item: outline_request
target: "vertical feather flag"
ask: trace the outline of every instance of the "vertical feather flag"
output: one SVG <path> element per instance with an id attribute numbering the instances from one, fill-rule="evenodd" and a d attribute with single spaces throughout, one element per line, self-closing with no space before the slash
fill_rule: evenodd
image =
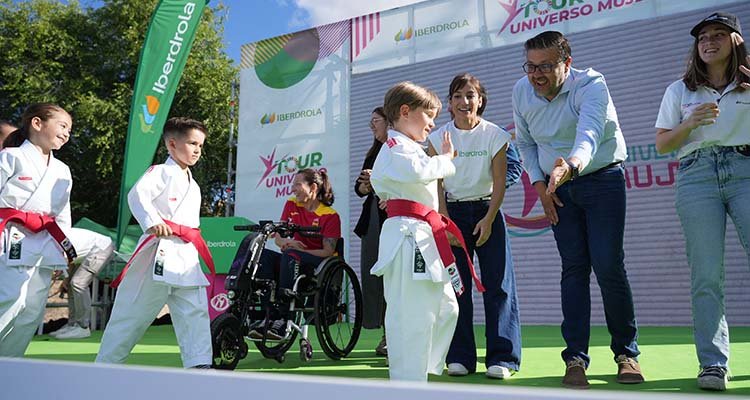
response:
<path id="1" fill-rule="evenodd" d="M 166 120 L 204 9 L 208 0 L 160 0 L 152 16 L 141 53 L 131 105 L 120 194 L 117 233 L 117 244 L 120 244 L 131 216 L 127 201 L 127 194 L 138 179 L 151 164 L 161 138 L 161 132 Z"/>

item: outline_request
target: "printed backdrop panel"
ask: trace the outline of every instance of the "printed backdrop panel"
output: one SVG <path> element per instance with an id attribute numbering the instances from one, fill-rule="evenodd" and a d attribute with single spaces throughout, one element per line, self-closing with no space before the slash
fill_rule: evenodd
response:
<path id="1" fill-rule="evenodd" d="M 345 21 L 258 42 L 243 48 L 243 67 L 241 74 L 240 116 L 237 165 L 236 215 L 255 221 L 262 219 L 278 219 L 285 201 L 292 196 L 292 181 L 295 173 L 304 167 L 327 170 L 338 202 L 332 206 L 340 213 L 343 232 L 348 231 L 348 148 L 335 144 L 348 143 L 349 65 L 349 22 Z"/>
<path id="2" fill-rule="evenodd" d="M 555 30 L 570 34 L 640 20 L 648 19 L 710 7 L 717 8 L 724 4 L 735 3 L 737 0 L 704 0 L 680 1 L 629 0 L 433 0 L 375 14 L 372 19 L 380 22 L 376 30 L 368 30 L 367 18 L 362 17 L 353 19 L 353 26 L 362 28 L 352 32 L 361 46 L 352 53 L 352 72 L 356 74 L 425 61 L 523 42 L 542 31 Z"/>

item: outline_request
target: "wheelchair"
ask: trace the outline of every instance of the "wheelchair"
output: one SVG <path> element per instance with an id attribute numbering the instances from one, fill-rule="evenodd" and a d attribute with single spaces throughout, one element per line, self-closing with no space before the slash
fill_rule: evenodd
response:
<path id="1" fill-rule="evenodd" d="M 260 268 L 261 254 L 268 240 L 274 233 L 289 238 L 296 233 L 309 236 L 319 235 L 319 227 L 306 227 L 284 222 L 261 221 L 257 224 L 237 226 L 233 229 L 252 231 L 243 240 L 237 252 L 232 268 L 226 278 L 225 287 L 230 304 L 226 312 L 216 317 L 211 323 L 213 354 L 212 366 L 217 369 L 233 370 L 248 353 L 248 341 L 253 343 L 263 356 L 281 363 L 299 335 L 299 357 L 306 362 L 312 359 L 313 349 L 308 336 L 308 326 L 314 325 L 321 349 L 331 359 L 338 360 L 347 356 L 354 348 L 359 338 L 362 327 L 362 293 L 356 273 L 343 259 L 343 239 L 339 239 L 336 247 L 338 255 L 325 258 L 308 277 L 301 270 L 284 302 L 278 298 L 275 280 L 255 277 Z M 281 308 L 287 306 L 291 316 L 287 321 L 285 335 L 280 339 L 275 340 L 266 336 L 271 324 Z M 262 326 L 263 338 L 250 337 L 250 331 Z"/>

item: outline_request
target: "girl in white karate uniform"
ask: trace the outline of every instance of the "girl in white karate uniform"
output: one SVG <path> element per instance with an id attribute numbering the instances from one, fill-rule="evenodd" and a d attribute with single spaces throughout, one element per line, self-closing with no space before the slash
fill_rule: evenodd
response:
<path id="1" fill-rule="evenodd" d="M 458 306 L 446 267 L 439 254 L 431 225 L 423 220 L 394 214 L 390 203 L 388 207 L 389 217 L 385 222 L 380 235 L 379 258 L 370 273 L 383 277 L 385 298 L 387 303 L 386 319 L 390 378 L 394 380 L 427 381 L 427 373 L 441 375 L 458 316 Z M 401 201 L 435 211 L 438 207 L 437 180 L 455 173 L 452 144 L 447 134 L 437 157 L 428 157 L 418 143 L 425 140 L 441 107 L 440 99 L 432 92 L 407 81 L 391 88 L 385 96 L 384 109 L 389 122 L 393 127 L 374 164 L 371 177 L 372 186 L 382 199 L 388 201 Z"/>
<path id="2" fill-rule="evenodd" d="M 22 117 L 22 127 L 6 139 L 4 148 L 0 155 L 0 226 L 4 226 L 0 235 L 0 356 L 22 357 L 43 317 L 52 274 L 55 269 L 66 269 L 68 260 L 62 246 L 70 245 L 63 232 L 69 230 L 71 225 L 70 200 L 72 181 L 69 167 L 53 156 L 53 150 L 58 150 L 69 140 L 72 124 L 71 116 L 61 107 L 46 102 L 28 106 Z M 38 221 L 44 221 L 44 226 L 31 227 Z"/>

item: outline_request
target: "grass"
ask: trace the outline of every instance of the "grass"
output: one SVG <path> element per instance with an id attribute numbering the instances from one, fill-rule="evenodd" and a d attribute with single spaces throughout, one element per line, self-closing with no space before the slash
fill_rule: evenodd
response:
<path id="1" fill-rule="evenodd" d="M 698 369 L 691 328 L 683 327 L 641 327 L 639 343 L 642 354 L 639 359 L 647 381 L 642 385 L 622 385 L 615 382 L 616 367 L 609 346 L 609 336 L 605 327 L 593 327 L 590 352 L 592 362 L 587 372 L 592 389 L 644 392 L 699 393 L 706 395 L 723 395 L 700 391 L 696 386 L 695 379 Z M 565 369 L 559 355 L 564 345 L 557 326 L 524 326 L 523 331 L 523 357 L 521 369 L 514 377 L 505 381 L 488 380 L 484 375 L 484 331 L 482 327 L 475 327 L 476 336 L 479 340 L 477 374 L 465 377 L 431 376 L 429 381 L 476 384 L 558 388 Z M 365 379 L 387 379 L 388 371 L 383 358 L 374 356 L 374 349 L 380 339 L 381 331 L 364 330 L 356 348 L 347 359 L 339 361 L 328 360 L 320 349 L 312 329 L 312 344 L 316 351 L 312 361 L 305 363 L 299 359 L 297 346 L 292 347 L 284 363 L 264 359 L 251 343 L 249 355 L 238 364 L 237 373 L 247 371 L 345 377 Z M 127 364 L 171 367 L 181 367 L 179 349 L 171 326 L 152 326 L 130 356 Z M 99 347 L 102 331 L 95 331 L 89 339 L 60 341 L 45 335 L 35 337 L 26 354 L 28 358 L 89 362 L 93 362 Z M 750 396 L 750 326 L 730 329 L 730 336 L 732 341 L 730 367 L 733 377 L 725 394 Z"/>

